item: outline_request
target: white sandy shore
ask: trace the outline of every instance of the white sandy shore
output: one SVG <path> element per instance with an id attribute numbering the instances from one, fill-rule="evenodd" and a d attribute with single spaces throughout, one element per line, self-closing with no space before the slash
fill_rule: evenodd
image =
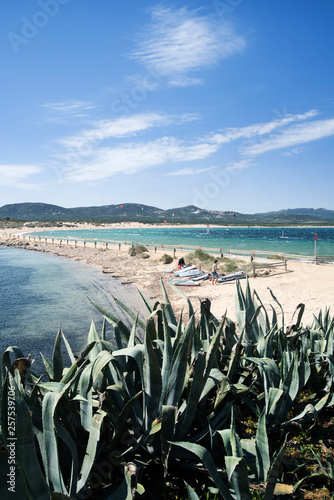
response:
<path id="1" fill-rule="evenodd" d="M 271 297 L 269 287 L 281 304 L 284 310 L 286 323 L 291 322 L 293 314 L 298 304 L 304 303 L 306 307 L 303 319 L 305 325 L 311 323 L 314 315 L 321 309 L 332 306 L 334 302 L 334 264 L 317 264 L 288 261 L 288 273 L 278 267 L 267 276 L 249 278 L 251 289 L 256 291 L 269 312 L 271 303 L 279 311 Z M 150 252 L 150 258 L 146 259 L 131 257 L 128 253 L 129 247 L 123 247 L 119 250 L 117 246 L 106 249 L 101 247 L 94 248 L 94 245 L 76 248 L 68 246 L 61 247 L 57 244 L 36 244 L 31 243 L 28 248 L 70 258 L 100 267 L 111 276 L 121 279 L 123 283 L 134 283 L 142 290 L 146 290 L 152 300 L 161 298 L 160 277 L 164 280 L 171 301 L 177 313 L 187 309 L 185 301 L 179 297 L 169 285 L 167 280 L 172 276 L 164 271 L 177 267 L 177 260 L 166 266 L 159 261 L 163 252 L 172 255 L 172 252 L 164 251 Z M 191 299 L 195 308 L 199 308 L 199 299 L 209 298 L 212 303 L 211 310 L 217 317 L 221 317 L 226 309 L 229 317 L 235 320 L 235 283 L 220 284 L 213 286 L 207 280 L 198 287 L 182 288 L 183 292 Z M 0 236 L 4 234 L 26 232 L 27 228 L 0 229 Z M 98 228 L 94 224 L 80 225 L 80 229 Z M 137 225 L 123 224 L 123 227 L 140 227 Z M 184 254 L 178 251 L 176 259 Z M 105 227 L 120 227 L 117 225 L 106 225 Z M 54 229 L 48 226 L 47 231 Z M 244 279 L 241 286 L 245 287 Z M 35 228 L 39 231 L 44 228 Z M 245 263 L 249 262 L 248 258 Z"/>

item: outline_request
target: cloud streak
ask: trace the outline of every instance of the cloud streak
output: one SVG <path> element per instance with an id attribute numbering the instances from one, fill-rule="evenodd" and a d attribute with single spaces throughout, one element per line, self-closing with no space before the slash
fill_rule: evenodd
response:
<path id="1" fill-rule="evenodd" d="M 152 21 L 140 35 L 137 44 L 137 49 L 128 55 L 139 63 L 153 70 L 160 75 L 166 78 L 169 84 L 176 86 L 197 85 L 201 83 L 203 79 L 189 76 L 189 74 L 218 64 L 221 60 L 229 58 L 243 50 L 247 43 L 245 37 L 237 33 L 235 28 L 231 22 L 218 20 L 213 16 L 201 16 L 198 11 L 191 11 L 186 8 L 173 10 L 160 5 L 150 10 Z"/>
<path id="2" fill-rule="evenodd" d="M 311 110 L 301 114 L 291 114 L 279 119 L 236 128 L 230 128 L 203 136 L 189 139 L 181 139 L 175 136 L 175 126 L 199 119 L 197 115 L 187 114 L 178 116 L 153 113 L 139 114 L 110 121 L 106 120 L 93 122 L 90 129 L 83 130 L 76 135 L 61 139 L 58 143 L 62 149 L 56 153 L 56 161 L 65 166 L 62 182 L 91 182 L 107 179 L 117 174 L 133 174 L 152 168 L 158 169 L 164 167 L 164 174 L 170 176 L 185 176 L 202 174 L 214 167 L 198 166 L 175 169 L 175 164 L 180 163 L 204 160 L 223 149 L 226 144 L 234 143 L 238 146 L 239 154 L 235 161 L 228 163 L 225 169 L 231 172 L 249 168 L 255 164 L 254 159 L 265 152 L 293 147 L 296 154 L 299 145 L 334 134 L 334 119 L 322 120 L 314 120 L 319 111 Z M 170 128 L 173 130 L 173 134 L 157 136 L 158 132 L 165 131 Z"/>
<path id="3" fill-rule="evenodd" d="M 4 164 L 0 164 L 0 186 L 14 187 L 26 189 L 36 189 L 36 185 L 24 182 L 28 178 L 41 172 L 41 168 L 34 165 Z"/>
<path id="4" fill-rule="evenodd" d="M 153 141 L 138 143 L 128 143 L 112 148 L 97 148 L 91 156 L 89 160 L 81 163 L 70 162 L 64 176 L 64 181 L 72 182 L 95 181 L 105 179 L 120 173 L 127 175 L 137 173 L 148 168 L 161 166 L 176 162 L 183 162 L 205 159 L 217 150 L 217 146 L 203 142 L 192 144 L 185 144 L 184 142 L 173 137 L 163 137 Z M 66 162 L 67 158 L 65 154 L 62 160 Z"/>
<path id="5" fill-rule="evenodd" d="M 329 119 L 325 120 L 316 120 L 308 123 L 296 125 L 285 130 L 278 134 L 276 134 L 256 144 L 250 145 L 243 148 L 243 154 L 249 156 L 257 156 L 272 151 L 292 147 L 311 142 L 334 135 L 334 119 Z"/>

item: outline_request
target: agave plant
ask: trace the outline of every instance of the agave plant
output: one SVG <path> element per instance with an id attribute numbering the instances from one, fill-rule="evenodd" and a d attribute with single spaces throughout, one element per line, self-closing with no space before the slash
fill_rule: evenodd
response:
<path id="1" fill-rule="evenodd" d="M 100 334 L 92 322 L 85 350 L 76 359 L 64 334 L 58 331 L 51 360 L 42 355 L 47 378 L 32 374 L 29 361 L 17 347 L 9 347 L 2 356 L 1 421 L 0 438 L 3 447 L 0 456 L 4 470 L 11 452 L 11 427 L 8 421 L 10 394 L 15 393 L 16 428 L 16 450 L 15 459 L 17 491 L 22 491 L 22 498 L 97 498 L 128 500 L 138 496 L 144 499 L 148 490 L 153 497 L 160 498 L 154 483 L 167 485 L 174 482 L 192 499 L 200 498 L 204 491 L 218 493 L 225 499 L 252 498 L 253 488 L 261 488 L 266 500 L 285 486 L 280 483 L 279 468 L 286 444 L 284 437 L 289 426 L 315 421 L 322 410 L 334 404 L 333 385 L 333 322 L 327 313 L 316 318 L 311 330 L 301 325 L 303 306 L 297 308 L 298 317 L 293 332 L 285 330 L 283 311 L 274 295 L 273 300 L 282 312 L 280 323 L 274 307 L 270 317 L 256 293 L 252 295 L 247 281 L 245 291 L 237 282 L 236 295 L 236 324 L 225 316 L 219 321 L 210 312 L 207 302 L 201 303 L 198 322 L 191 302 L 183 293 L 174 288 L 188 304 L 188 321 L 176 318 L 162 282 L 162 300 L 152 306 L 143 298 L 149 313 L 145 323 L 135 313 L 115 299 L 134 322 L 131 328 L 97 305 L 105 320 Z M 245 436 L 242 422 L 246 415 L 254 419 L 256 431 L 252 437 Z M 314 374 L 318 389 L 301 403 L 298 396 L 312 386 Z M 65 369 L 61 353 L 62 343 L 66 346 L 71 365 Z M 275 456 L 271 441 L 279 435 L 283 436 Z M 107 340 L 109 324 L 114 336 L 114 342 Z"/>

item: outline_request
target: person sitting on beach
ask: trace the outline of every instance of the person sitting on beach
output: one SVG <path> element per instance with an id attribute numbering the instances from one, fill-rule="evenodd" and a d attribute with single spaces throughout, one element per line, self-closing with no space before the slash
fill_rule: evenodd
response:
<path id="1" fill-rule="evenodd" d="M 218 276 L 218 269 L 217 264 L 218 260 L 215 260 L 213 265 L 212 268 L 212 285 L 217 284 Z"/>
<path id="2" fill-rule="evenodd" d="M 179 271 L 184 265 L 185 267 L 185 262 L 183 257 L 181 257 L 178 261 L 178 267 Z"/>

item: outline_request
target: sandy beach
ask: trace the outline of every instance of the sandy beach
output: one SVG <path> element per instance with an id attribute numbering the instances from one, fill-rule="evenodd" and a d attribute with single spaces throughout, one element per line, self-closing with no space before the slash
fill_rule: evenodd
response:
<path id="1" fill-rule="evenodd" d="M 160 260 L 163 252 L 173 256 L 173 252 L 160 250 L 155 253 L 151 248 L 149 252 L 149 258 L 144 259 L 139 256 L 131 257 L 129 253 L 129 246 L 123 246 L 119 249 L 118 245 L 106 248 L 101 245 L 87 244 L 85 248 L 82 246 L 78 247 L 47 243 L 31 242 L 14 239 L 7 240 L 4 235 L 23 233 L 34 229 L 22 227 L 20 228 L 0 229 L 0 243 L 52 254 L 100 267 L 102 272 L 120 280 L 123 285 L 132 284 L 144 291 L 146 296 L 153 301 L 161 298 L 160 278 L 162 278 L 176 313 L 187 310 L 186 302 L 172 288 L 167 281 L 173 276 L 165 271 L 177 268 L 177 260 L 186 254 L 178 250 L 174 261 L 170 264 L 163 264 Z M 278 308 L 272 299 L 269 289 L 271 289 L 283 307 L 286 324 L 291 323 L 293 314 L 298 304 L 302 303 L 306 305 L 302 323 L 307 326 L 313 321 L 313 315 L 326 307 L 330 307 L 334 302 L 334 264 L 318 264 L 289 261 L 287 267 L 287 272 L 282 268 L 274 268 L 267 274 L 255 277 L 249 276 L 251 291 L 256 290 L 265 306 L 270 310 L 270 304 L 274 305 L 279 314 Z M 210 281 L 203 281 L 199 287 L 182 287 L 182 291 L 191 299 L 195 309 L 199 310 L 199 301 L 209 297 L 211 301 L 211 309 L 214 315 L 221 317 L 227 309 L 227 314 L 231 319 L 235 320 L 235 283 L 218 284 L 213 286 Z M 66 224 L 67 228 L 93 229 L 98 227 L 90 224 Z M 140 227 L 136 224 L 127 223 L 122 227 Z M 120 227 L 119 224 L 109 224 L 102 227 Z M 249 265 L 249 257 L 243 261 L 245 266 Z M 238 257 L 239 266 L 243 266 L 242 258 Z M 65 229 L 47 227 L 46 230 Z M 38 232 L 44 228 L 37 227 Z M 210 272 L 211 268 L 202 270 Z M 245 287 L 244 279 L 241 286 Z"/>

